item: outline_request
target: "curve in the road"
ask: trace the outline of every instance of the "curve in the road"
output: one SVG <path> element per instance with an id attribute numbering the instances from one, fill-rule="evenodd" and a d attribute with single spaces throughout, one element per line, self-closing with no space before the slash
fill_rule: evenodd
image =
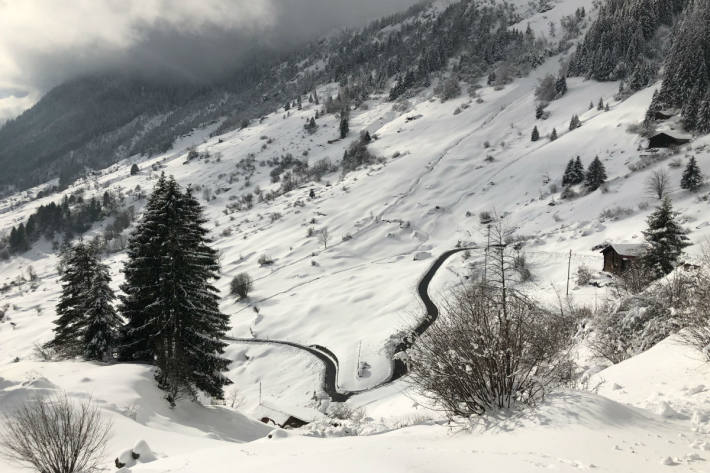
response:
<path id="1" fill-rule="evenodd" d="M 343 402 L 356 394 L 379 388 L 400 378 L 407 373 L 407 364 L 395 355 L 404 352 L 412 346 L 417 337 L 423 334 L 436 320 L 439 314 L 439 310 L 432 300 L 428 293 L 428 287 L 437 272 L 448 258 L 457 253 L 472 248 L 456 248 L 445 252 L 438 257 L 423 276 L 417 287 L 418 294 L 424 305 L 426 314 L 422 321 L 413 329 L 412 336 L 408 337 L 395 347 L 394 353 L 393 370 L 389 379 L 369 388 L 357 391 L 339 391 L 337 384 L 339 365 L 338 358 L 332 351 L 321 345 L 312 345 L 308 346 L 293 342 L 277 340 L 252 338 L 240 338 L 226 337 L 227 341 L 239 343 L 280 345 L 295 348 L 307 352 L 321 361 L 325 368 L 323 379 L 323 389 L 333 401 Z"/>

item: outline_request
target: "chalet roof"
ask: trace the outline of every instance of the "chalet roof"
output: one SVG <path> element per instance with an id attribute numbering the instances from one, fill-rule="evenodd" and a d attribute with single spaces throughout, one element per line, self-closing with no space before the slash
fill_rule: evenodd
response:
<path id="1" fill-rule="evenodd" d="M 632 257 L 637 257 L 642 256 L 646 253 L 647 247 L 645 244 L 636 244 L 616 243 L 607 245 L 602 251 L 602 253 L 607 251 L 607 249 L 611 248 L 618 254 L 621 256 Z"/>
<path id="2" fill-rule="evenodd" d="M 313 409 L 304 408 L 300 408 L 289 406 L 287 411 L 283 409 L 279 409 L 262 403 L 252 413 L 253 417 L 260 418 L 267 417 L 275 422 L 279 425 L 282 425 L 286 423 L 290 417 L 294 417 L 303 421 L 310 422 L 314 420 L 317 416 Z"/>

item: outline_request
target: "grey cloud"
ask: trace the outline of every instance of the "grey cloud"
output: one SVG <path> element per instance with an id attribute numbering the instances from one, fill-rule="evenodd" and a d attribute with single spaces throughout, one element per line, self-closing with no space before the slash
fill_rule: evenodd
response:
<path id="1" fill-rule="evenodd" d="M 9 51 L 19 72 L 10 80 L 15 88 L 44 91 L 72 77 L 114 67 L 168 77 L 199 81 L 210 80 L 238 66 L 248 54 L 260 48 L 288 48 L 343 26 L 359 26 L 370 20 L 405 8 L 415 3 L 414 0 L 253 0 L 211 0 L 213 10 L 201 21 L 190 16 L 200 16 L 200 11 L 191 0 L 165 3 L 159 0 L 158 6 L 167 12 L 164 18 L 160 13 L 148 17 L 147 13 L 139 11 L 128 13 L 121 27 L 107 37 L 91 37 L 97 29 L 106 28 L 111 33 L 112 23 L 92 25 L 85 38 L 80 34 L 65 42 L 39 38 L 44 44 L 11 38 L 5 43 L 11 45 Z M 115 14 L 118 3 L 114 0 L 104 0 L 105 6 Z M 62 8 L 75 8 L 80 2 L 61 2 Z"/>

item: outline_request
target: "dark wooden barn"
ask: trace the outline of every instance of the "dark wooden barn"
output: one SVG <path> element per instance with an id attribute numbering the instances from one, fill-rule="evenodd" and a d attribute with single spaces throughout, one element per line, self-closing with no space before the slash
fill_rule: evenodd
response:
<path id="1" fill-rule="evenodd" d="M 601 252 L 604 256 L 604 262 L 603 271 L 618 275 L 626 271 L 634 260 L 644 255 L 646 251 L 646 246 L 642 244 L 610 244 L 604 248 Z"/>
<path id="2" fill-rule="evenodd" d="M 650 138 L 648 147 L 649 149 L 660 148 L 667 148 L 684 144 L 688 143 L 691 140 L 684 138 L 677 138 L 672 136 L 665 133 L 658 133 Z"/>

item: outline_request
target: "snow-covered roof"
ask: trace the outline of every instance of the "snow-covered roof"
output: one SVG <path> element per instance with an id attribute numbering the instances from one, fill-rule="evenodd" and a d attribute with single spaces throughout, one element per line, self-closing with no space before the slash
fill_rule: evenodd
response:
<path id="1" fill-rule="evenodd" d="M 646 252 L 647 248 L 645 244 L 630 244 L 624 243 L 620 244 L 616 243 L 614 244 L 610 244 L 604 248 L 603 252 L 607 250 L 608 248 L 612 248 L 615 252 L 621 256 L 634 257 L 642 256 Z"/>

